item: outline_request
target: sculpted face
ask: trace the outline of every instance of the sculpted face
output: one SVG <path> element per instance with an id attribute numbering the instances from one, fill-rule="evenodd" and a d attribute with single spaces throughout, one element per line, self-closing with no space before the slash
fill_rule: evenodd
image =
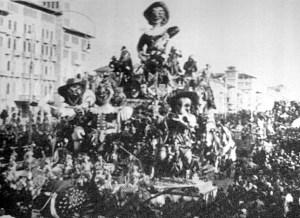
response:
<path id="1" fill-rule="evenodd" d="M 184 97 L 183 98 L 179 98 L 176 105 L 176 113 L 181 114 L 187 114 L 191 113 L 191 107 L 192 103 L 190 98 Z"/>
<path id="2" fill-rule="evenodd" d="M 162 24 L 163 22 L 166 18 L 165 10 L 161 7 L 157 7 L 153 8 L 151 16 L 151 23 L 154 25 Z"/>
<path id="3" fill-rule="evenodd" d="M 101 106 L 102 105 L 109 103 L 114 93 L 112 89 L 111 88 L 104 85 L 103 86 L 99 86 L 97 89 L 95 95 L 96 93 L 97 104 Z"/>
<path id="4" fill-rule="evenodd" d="M 83 90 L 82 86 L 78 84 L 73 84 L 75 85 L 70 86 L 68 90 L 68 92 L 70 95 L 70 96 L 74 97 L 78 97 L 82 95 L 83 91 Z"/>

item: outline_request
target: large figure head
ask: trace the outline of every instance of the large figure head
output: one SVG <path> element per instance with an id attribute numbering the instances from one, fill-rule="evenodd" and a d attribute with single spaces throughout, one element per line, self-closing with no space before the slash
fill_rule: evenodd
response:
<path id="1" fill-rule="evenodd" d="M 101 82 L 96 89 L 95 93 L 96 97 L 96 103 L 98 106 L 102 106 L 106 104 L 110 103 L 111 100 L 114 94 L 114 91 L 112 86 L 110 82 L 108 81 L 103 81 L 105 82 Z"/>
<path id="2" fill-rule="evenodd" d="M 191 112 L 192 107 L 196 107 L 198 105 L 199 101 L 198 95 L 194 92 L 188 91 L 181 91 L 169 98 L 169 103 L 172 109 L 172 113 L 173 112 L 177 114 L 190 114 Z"/>
<path id="3" fill-rule="evenodd" d="M 86 82 L 79 77 L 78 75 L 76 78 L 71 78 L 67 80 L 66 84 L 58 88 L 58 93 L 64 98 L 66 103 L 72 106 L 73 106 L 77 105 L 81 103 L 82 97 L 86 89 Z"/>
<path id="4" fill-rule="evenodd" d="M 163 26 L 164 25 L 168 22 L 169 18 L 169 11 L 166 5 L 162 2 L 155 2 L 149 6 L 144 12 L 144 15 L 150 25 L 156 26 L 159 25 Z"/>

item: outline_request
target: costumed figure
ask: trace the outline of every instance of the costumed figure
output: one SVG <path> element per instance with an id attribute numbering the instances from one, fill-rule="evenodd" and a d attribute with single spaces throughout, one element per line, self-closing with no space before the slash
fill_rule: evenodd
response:
<path id="1" fill-rule="evenodd" d="M 185 76 L 187 77 L 191 77 L 194 75 L 192 74 L 198 71 L 197 65 L 197 62 L 196 61 L 192 55 L 190 55 L 188 59 L 185 63 L 183 68 L 185 71 Z"/>
<path id="2" fill-rule="evenodd" d="M 120 68 L 121 72 L 125 73 L 124 74 L 124 76 L 126 76 L 130 78 L 133 71 L 133 66 L 130 53 L 129 52 L 125 46 L 124 45 L 121 49 L 121 52 L 119 60 Z"/>
<path id="3" fill-rule="evenodd" d="M 182 57 L 181 51 L 172 46 L 170 50 L 169 56 L 167 62 L 167 66 L 168 64 L 169 70 L 171 75 L 178 75 L 182 73 L 182 72 L 179 61 L 178 59 Z"/>
<path id="4" fill-rule="evenodd" d="M 167 51 L 166 53 L 167 46 L 169 39 L 176 35 L 179 31 L 178 27 L 174 26 L 175 27 L 166 28 L 165 26 L 169 20 L 169 11 L 166 5 L 162 2 L 153 2 L 144 12 L 144 16 L 152 28 L 141 36 L 138 43 L 137 48 L 139 56 L 144 67 L 144 71 L 145 75 L 147 81 L 149 81 L 149 72 L 153 75 L 157 72 L 161 72 L 166 59 Z"/>
<path id="5" fill-rule="evenodd" d="M 72 139 L 74 147 L 73 148 L 76 152 L 80 150 L 80 144 L 82 140 L 85 133 L 83 127 L 82 128 L 83 123 L 84 115 L 87 111 L 95 102 L 95 94 L 90 90 L 86 89 L 86 82 L 81 79 L 79 75 L 75 78 L 68 79 L 66 84 L 58 88 L 58 93 L 64 98 L 64 102 L 58 111 L 62 117 L 67 117 L 67 120 L 71 123 L 74 128 L 72 130 Z"/>
<path id="6" fill-rule="evenodd" d="M 176 47 L 171 47 L 169 55 L 167 62 L 167 66 L 170 74 L 171 82 L 177 82 L 174 84 L 175 83 L 171 83 L 171 86 L 180 85 L 183 87 L 184 83 L 184 73 L 181 68 L 180 66 L 179 59 L 180 58 L 182 57 L 181 51 L 175 48 Z"/>
<path id="7" fill-rule="evenodd" d="M 174 166 L 173 164 L 172 171 L 175 173 L 182 173 L 184 168 L 186 173 L 190 170 L 192 161 L 192 146 L 195 142 L 195 130 L 198 126 L 196 116 L 192 113 L 193 107 L 197 107 L 199 99 L 197 94 L 194 92 L 178 90 L 168 98 L 168 103 L 170 104 L 172 111 L 168 116 L 166 121 L 169 132 L 167 142 L 170 146 L 167 150 L 171 151 L 169 155 L 173 156 Z"/>
<path id="8" fill-rule="evenodd" d="M 128 106 L 116 106 L 112 105 L 112 99 L 115 92 L 111 81 L 105 80 L 99 84 L 95 91 L 96 99 L 95 106 L 89 110 L 90 114 L 92 118 L 92 127 L 94 130 L 91 135 L 92 137 L 92 143 L 97 146 L 99 146 L 100 151 L 104 149 L 102 145 L 107 135 L 120 132 L 122 127 L 122 122 L 127 120 L 131 117 L 133 112 L 133 108 Z"/>

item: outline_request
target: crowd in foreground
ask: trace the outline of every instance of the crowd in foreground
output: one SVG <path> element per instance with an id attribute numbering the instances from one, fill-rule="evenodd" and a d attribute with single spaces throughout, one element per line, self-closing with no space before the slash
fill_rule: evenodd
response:
<path id="1" fill-rule="evenodd" d="M 141 155 L 137 150 L 130 151 L 132 155 L 124 156 L 122 163 L 114 164 L 112 156 L 108 164 L 106 157 L 99 156 L 97 160 L 85 153 L 77 154 L 62 148 L 58 149 L 54 160 L 45 156 L 41 159 L 34 158 L 34 149 L 25 151 L 24 160 L 21 166 L 17 164 L 15 152 L 10 154 L 9 165 L 3 169 L 1 187 L 1 202 L 7 213 L 17 217 L 31 217 L 33 209 L 41 209 L 46 203 L 47 196 L 42 197 L 40 193 L 52 193 L 54 189 L 62 199 L 69 198 L 78 199 L 73 201 L 72 206 L 68 200 L 57 210 L 60 217 L 85 216 L 79 212 L 84 208 L 86 212 L 92 207 L 99 213 L 111 215 L 110 211 L 117 211 L 118 216 L 127 217 L 129 213 L 134 217 L 171 217 L 180 214 L 180 217 L 227 217 L 299 217 L 299 181 L 300 158 L 297 146 L 297 129 L 290 129 L 291 122 L 287 116 L 277 118 L 270 113 L 260 114 L 251 119 L 249 115 L 244 116 L 243 122 L 238 121 L 241 117 L 241 113 L 236 116 L 236 128 L 241 123 L 242 140 L 238 143 L 249 143 L 248 139 L 253 133 L 248 131 L 248 137 L 246 134 L 250 124 L 256 131 L 256 137 L 252 137 L 248 150 L 240 155 L 237 161 L 229 167 L 221 166 L 215 175 L 218 179 L 231 178 L 231 184 L 223 188 L 219 188 L 218 193 L 214 201 L 207 204 L 203 198 L 199 197 L 188 200 L 184 197 L 175 201 L 170 198 L 161 200 L 146 202 L 156 192 L 148 188 L 152 187 L 150 173 L 143 173 L 139 167 L 139 158 L 144 162 Z M 268 124 L 266 114 L 278 124 L 273 126 L 273 131 L 267 131 Z M 51 209 L 46 209 L 43 213 L 51 217 Z M 263 120 L 263 130 L 259 129 L 259 119 Z M 285 138 L 277 139 L 276 134 L 284 134 Z M 205 155 L 202 159 L 204 162 L 211 157 Z M 283 110 L 278 108 L 275 103 L 274 111 Z M 205 168 L 206 164 L 202 162 L 201 167 Z M 66 209 L 70 206 L 72 213 Z M 14 180 L 17 176 L 21 180 Z M 211 166 L 215 166 L 212 162 Z"/>

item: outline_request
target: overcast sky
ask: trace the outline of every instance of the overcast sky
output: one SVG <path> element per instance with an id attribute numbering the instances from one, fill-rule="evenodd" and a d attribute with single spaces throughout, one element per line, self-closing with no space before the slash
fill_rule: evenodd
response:
<path id="1" fill-rule="evenodd" d="M 300 0 L 172 0 L 165 0 L 170 12 L 169 26 L 176 25 L 180 27 L 180 33 L 171 42 L 181 50 L 184 56 L 182 62 L 186 61 L 188 55 L 194 54 L 198 61 L 199 68 L 210 63 L 214 72 L 224 72 L 228 66 L 235 66 L 239 72 L 246 73 L 256 76 L 267 84 L 273 85 L 283 83 L 294 91 L 289 93 L 300 100 L 300 56 Z M 72 18 L 76 20 L 74 27 L 91 32 L 95 32 L 96 38 L 93 43 L 90 61 L 91 69 L 106 65 L 113 55 L 119 56 L 121 46 L 126 45 L 132 53 L 134 61 L 138 62 L 136 55 L 136 45 L 141 34 L 149 27 L 143 15 L 143 11 L 154 1 L 148 0 L 72 0 L 72 9 L 83 13 L 93 20 L 93 23 L 82 16 L 73 14 Z"/>

